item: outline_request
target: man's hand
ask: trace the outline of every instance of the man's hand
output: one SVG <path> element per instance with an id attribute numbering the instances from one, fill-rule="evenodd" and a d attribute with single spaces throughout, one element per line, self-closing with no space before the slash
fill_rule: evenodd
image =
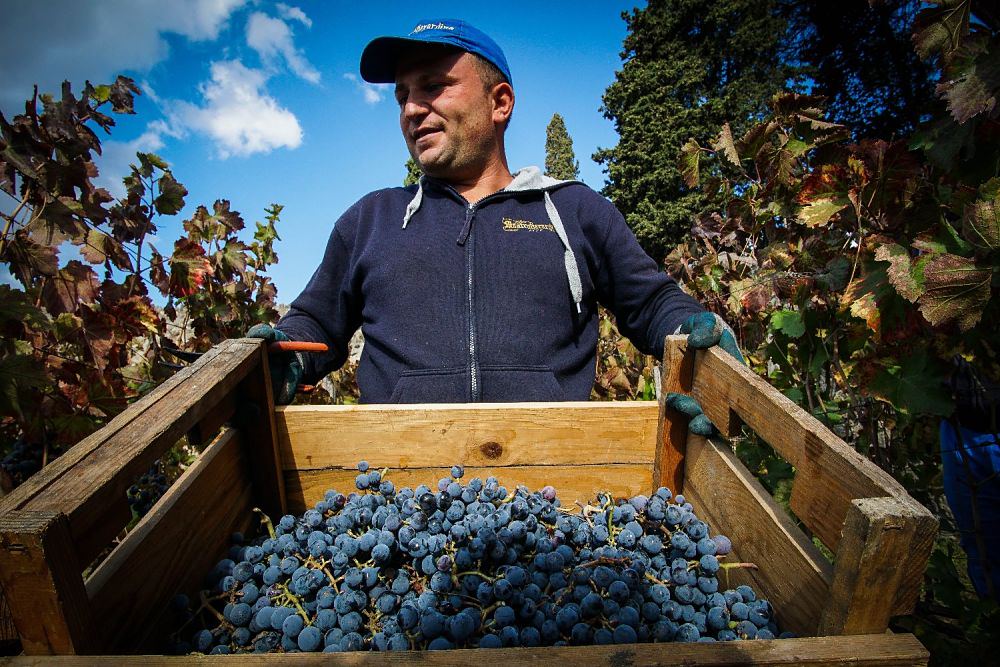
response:
<path id="1" fill-rule="evenodd" d="M 296 352 L 277 352 L 268 354 L 268 359 L 275 404 L 284 405 L 291 403 L 294 398 L 297 387 L 303 375 L 303 369 Z M 263 339 L 269 343 L 290 340 L 284 333 L 266 324 L 257 324 L 247 331 L 246 337 Z"/>
<path id="2" fill-rule="evenodd" d="M 698 349 L 706 349 L 717 345 L 745 365 L 745 360 L 730 329 L 718 315 L 710 312 L 703 312 L 690 316 L 680 327 L 677 332 L 688 334 L 687 342 L 689 346 Z M 688 431 L 704 437 L 709 437 L 717 433 L 713 424 L 704 414 L 700 404 L 691 396 L 671 391 L 666 397 L 666 405 L 689 418 Z"/>

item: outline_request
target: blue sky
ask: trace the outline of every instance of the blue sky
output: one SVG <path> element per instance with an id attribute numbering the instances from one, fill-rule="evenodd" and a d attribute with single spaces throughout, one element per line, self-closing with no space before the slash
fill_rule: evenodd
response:
<path id="1" fill-rule="evenodd" d="M 366 192 L 402 183 L 407 153 L 398 128 L 398 111 L 389 88 L 366 85 L 358 78 L 358 61 L 364 45 L 375 36 L 406 33 L 421 19 L 461 17 L 491 35 L 505 51 L 514 79 L 516 107 L 506 141 L 511 168 L 544 163 L 545 128 L 554 112 L 561 114 L 573 139 L 583 181 L 599 190 L 605 177 L 590 155 L 618 142 L 612 125 L 599 111 L 601 96 L 622 64 L 619 55 L 626 32 L 620 12 L 645 3 L 612 1 L 471 3 L 443 2 L 342 2 L 338 0 L 53 0 L 2 0 L 5 19 L 0 30 L 0 108 L 8 118 L 21 111 L 34 83 L 53 92 L 67 78 L 78 92 L 86 78 L 95 83 L 111 82 L 118 72 L 133 77 L 145 93 L 137 100 L 135 117 L 120 117 L 111 137 L 103 137 L 104 155 L 99 163 L 102 183 L 115 193 L 137 150 L 156 152 L 171 164 L 175 177 L 188 188 L 187 206 L 178 217 L 161 219 L 156 247 L 167 255 L 183 221 L 199 205 L 227 198 L 251 228 L 271 202 L 285 205 L 279 225 L 278 264 L 271 269 L 280 302 L 288 303 L 300 292 L 320 260 L 328 235 L 338 216 Z"/>

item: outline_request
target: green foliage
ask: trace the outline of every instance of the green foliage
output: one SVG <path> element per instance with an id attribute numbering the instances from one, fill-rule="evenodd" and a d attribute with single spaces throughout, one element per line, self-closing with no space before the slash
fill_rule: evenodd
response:
<path id="1" fill-rule="evenodd" d="M 575 157 L 572 140 L 566 128 L 565 123 L 560 114 L 554 113 L 546 129 L 546 144 L 545 175 L 561 180 L 574 180 L 579 178 L 579 164 Z"/>
<path id="2" fill-rule="evenodd" d="M 733 121 L 733 132 L 741 135 L 751 120 L 764 112 L 769 96 L 783 85 L 791 71 L 778 59 L 779 41 L 785 27 L 774 0 L 652 0 L 646 7 L 622 14 L 629 31 L 622 50 L 623 66 L 603 96 L 602 112 L 613 122 L 620 138 L 616 147 L 597 150 L 593 158 L 605 167 L 608 178 L 603 193 L 616 204 L 648 253 L 659 261 L 673 244 L 687 235 L 691 219 L 708 210 L 707 195 L 686 185 L 675 159 L 682 145 L 690 138 L 707 145 L 724 121 Z"/>
<path id="3" fill-rule="evenodd" d="M 20 286 L 0 286 L 0 407 L 0 445 L 18 439 L 44 449 L 46 460 L 107 422 L 133 399 L 168 376 L 163 348 L 203 349 L 227 336 L 238 335 L 252 323 L 275 320 L 274 289 L 264 272 L 277 258 L 272 249 L 280 206 L 272 207 L 250 246 L 236 238 L 244 222 L 224 201 L 216 202 L 212 215 L 203 206 L 184 225 L 186 235 L 177 240 L 167 259 L 146 241 L 157 232 L 158 217 L 175 215 L 184 207 L 187 190 L 177 181 L 166 162 L 154 154 L 138 153 L 124 184 L 127 192 L 119 201 L 92 182 L 98 172 L 92 158 L 101 151 L 96 129 L 109 134 L 116 121 L 107 113 L 133 113 L 133 96 L 140 91 L 129 78 L 119 76 L 113 84 L 94 87 L 88 81 L 78 99 L 64 82 L 60 99 L 35 93 L 24 113 L 9 121 L 0 113 L 0 191 L 14 202 L 1 213 L 0 260 Z M 167 308 L 160 312 L 149 297 L 149 284 L 169 297 Z M 65 243 L 75 247 L 79 258 L 64 259 Z M 176 324 L 176 306 L 183 306 L 186 321 Z"/>
<path id="4" fill-rule="evenodd" d="M 407 172 L 403 182 L 404 187 L 417 184 L 423 171 L 420 168 L 418 163 L 411 157 L 409 157 L 405 165 Z"/>

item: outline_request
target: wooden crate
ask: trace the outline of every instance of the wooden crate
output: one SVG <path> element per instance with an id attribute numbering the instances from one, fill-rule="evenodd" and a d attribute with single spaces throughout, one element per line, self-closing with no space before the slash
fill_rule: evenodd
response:
<path id="1" fill-rule="evenodd" d="M 741 570 L 729 584 L 747 582 L 775 605 L 779 624 L 803 636 L 797 639 L 746 642 L 491 650 L 489 659 L 508 664 L 563 660 L 586 664 L 784 665 L 788 664 L 925 665 L 929 655 L 912 635 L 887 633 L 889 617 L 913 609 L 937 523 L 898 483 L 721 350 L 686 353 L 683 337 L 669 337 L 664 360 L 663 390 L 692 392 L 724 434 L 732 435 L 743 421 L 797 468 L 790 506 L 803 525 L 837 554 L 834 566 L 741 464 L 727 443 L 688 435 L 684 421 L 660 403 L 542 403 L 458 405 L 273 407 L 266 358 L 259 340 L 225 341 L 0 501 L 0 579 L 27 655 L 7 660 L 15 664 L 92 661 L 92 656 L 150 653 L 161 614 L 176 591 L 196 591 L 205 573 L 225 553 L 229 533 L 250 528 L 255 505 L 273 516 L 301 512 L 330 488 L 351 490 L 357 460 L 390 469 L 396 485 L 431 484 L 457 462 L 466 466 L 467 475 L 496 475 L 505 485 L 555 485 L 565 502 L 588 499 L 599 489 L 626 496 L 666 485 L 684 493 L 713 530 L 731 536 L 738 559 L 758 564 L 759 570 Z M 83 577 L 84 569 L 114 541 L 129 518 L 125 489 L 183 435 L 202 440 L 218 432 L 202 455 L 100 565 Z M 242 661 L 293 659 L 300 662 L 465 664 L 482 659 L 480 650 L 435 653 L 243 656 Z M 233 658 L 144 657 L 134 659 L 145 664 Z"/>

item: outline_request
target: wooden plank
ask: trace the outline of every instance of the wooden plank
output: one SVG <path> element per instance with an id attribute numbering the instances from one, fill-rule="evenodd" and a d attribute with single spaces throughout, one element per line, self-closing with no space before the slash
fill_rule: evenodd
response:
<path id="1" fill-rule="evenodd" d="M 253 519 L 252 509 L 254 504 L 246 455 L 237 430 L 225 429 L 168 491 L 87 580 L 86 586 L 95 618 L 101 619 L 103 650 L 129 653 L 137 649 L 147 633 L 161 627 L 156 621 L 177 592 L 192 593 L 200 589 L 204 576 L 227 549 L 229 537 L 235 530 L 243 530 Z"/>
<path id="2" fill-rule="evenodd" d="M 666 406 L 666 395 L 671 392 L 690 393 L 693 380 L 693 368 L 694 354 L 686 354 L 686 336 L 668 336 L 665 340 L 660 390 L 658 399 L 657 444 L 653 473 L 655 487 L 666 486 L 675 492 L 683 486 L 683 469 L 687 432 L 687 418 Z"/>
<path id="3" fill-rule="evenodd" d="M 592 402 L 463 404 L 420 405 L 300 406 L 278 408 L 276 414 L 281 460 L 285 469 L 313 470 L 334 466 L 350 466 L 363 459 L 378 467 L 437 467 L 461 464 L 471 467 L 485 467 L 535 464 L 610 463 L 653 464 L 658 408 L 652 401 L 620 403 Z"/>
<path id="4" fill-rule="evenodd" d="M 13 511 L 0 514 L 0 580 L 25 652 L 32 655 L 85 654 L 94 648 L 92 618 L 81 575 L 81 565 L 76 557 L 67 517 L 57 512 Z"/>
<path id="5" fill-rule="evenodd" d="M 837 563 L 829 599 L 818 632 L 827 635 L 853 635 L 880 631 L 886 627 L 891 616 L 912 611 L 937 529 L 936 520 L 893 498 L 868 498 L 854 501 L 845 523 L 844 536 L 837 554 Z"/>
<path id="6" fill-rule="evenodd" d="M 630 496 L 640 493 L 649 493 L 652 487 L 652 469 L 650 465 L 622 464 L 603 464 L 599 465 L 561 465 L 466 467 L 464 478 L 496 476 L 509 492 L 518 484 L 526 485 L 532 492 L 548 484 L 554 486 L 563 506 L 569 506 L 576 500 L 583 502 L 593 499 L 597 491 L 609 491 L 617 496 Z M 344 493 L 355 491 L 354 480 L 358 470 L 351 468 L 332 468 L 321 470 L 286 471 L 286 489 L 290 512 L 300 513 L 322 498 L 325 491 L 331 489 Z M 391 469 L 386 476 L 399 488 L 405 486 L 413 488 L 422 483 L 436 489 L 437 480 L 450 474 L 450 465 L 446 467 L 412 467 Z"/>
<path id="7" fill-rule="evenodd" d="M 272 386 L 267 355 L 263 354 L 260 363 L 240 384 L 237 390 L 238 424 L 242 433 L 255 491 L 255 499 L 261 509 L 270 516 L 280 516 L 286 513 L 286 499 L 276 427 Z"/>
<path id="8" fill-rule="evenodd" d="M 774 605 L 780 627 L 802 635 L 816 634 L 822 611 L 828 600 L 833 568 L 811 542 L 738 459 L 730 447 L 692 434 L 688 439 L 683 492 L 697 515 L 707 521 L 714 530 L 729 537 L 735 545 L 740 561 L 755 563 L 760 569 L 741 573 L 754 581 L 753 587 Z"/>
<path id="9" fill-rule="evenodd" d="M 238 657 L 193 655 L 176 657 L 148 656 L 125 657 L 108 656 L 108 663 L 157 666 L 210 665 L 229 665 L 238 660 L 243 667 L 253 667 L 277 664 L 313 665 L 471 665 L 485 662 L 512 667 L 533 667 L 540 664 L 562 664 L 583 667 L 636 667 L 669 666 L 734 667 L 741 666 L 774 667 L 790 665 L 872 667 L 918 667 L 927 665 L 929 654 L 912 634 L 880 634 L 848 637 L 824 637 L 763 641 L 742 641 L 711 643 L 683 643 L 501 649 L 468 649 L 444 651 L 347 653 L 245 654 Z M 32 667 L 51 664 L 69 667 L 93 664 L 94 658 L 63 657 L 42 660 L 30 657 L 18 657 L 0 661 L 13 667 Z"/>
<path id="10" fill-rule="evenodd" d="M 262 341 L 255 339 L 225 340 L 191 366 L 196 370 L 185 374 L 182 380 L 171 384 L 169 391 L 155 391 L 152 401 L 146 397 L 127 410 L 128 419 L 118 420 L 83 441 L 32 478 L 44 475 L 43 479 L 21 495 L 21 487 L 5 498 L 3 510 L 20 509 L 61 511 L 67 515 L 81 562 L 87 563 L 110 542 L 123 526 L 108 519 L 106 509 L 124 502 L 127 487 L 195 424 L 212 411 L 222 398 L 227 394 L 262 361 Z M 66 456 L 70 457 L 69 465 L 62 465 Z"/>
<path id="11" fill-rule="evenodd" d="M 707 416 L 716 424 L 731 422 L 731 410 L 797 469 L 791 499 L 792 511 L 829 547 L 835 551 L 851 501 L 857 498 L 892 496 L 912 506 L 915 512 L 922 508 L 909 498 L 904 488 L 887 473 L 862 456 L 813 417 L 722 350 L 712 349 L 696 354 L 693 394 L 700 402 Z"/>

